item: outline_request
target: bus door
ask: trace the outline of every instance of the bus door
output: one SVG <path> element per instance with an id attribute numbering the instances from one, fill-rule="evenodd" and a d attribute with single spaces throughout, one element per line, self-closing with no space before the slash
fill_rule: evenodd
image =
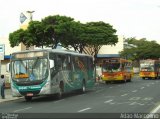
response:
<path id="1" fill-rule="evenodd" d="M 71 55 L 67 54 L 68 55 L 65 55 L 62 66 L 63 70 L 63 74 L 61 75 L 63 75 L 63 79 L 66 85 L 65 86 L 65 90 L 68 91 L 72 90 L 74 86 L 74 83 L 72 79 L 72 64 Z"/>
<path id="2" fill-rule="evenodd" d="M 51 53 L 49 54 L 50 68 L 50 73 L 51 87 L 51 93 L 54 93 L 58 91 L 59 87 L 58 72 L 57 64 L 57 60 L 56 57 L 57 57 L 55 53 Z"/>
<path id="3" fill-rule="evenodd" d="M 83 79 L 84 76 L 83 71 L 83 62 L 81 57 L 77 56 L 73 56 L 72 58 L 73 64 L 73 71 L 72 75 L 73 73 L 72 77 L 73 75 L 72 79 L 74 84 L 75 89 L 77 89 L 81 88 L 84 77 Z"/>
<path id="4" fill-rule="evenodd" d="M 73 82 L 71 77 L 72 73 L 71 64 L 71 56 L 66 54 L 57 54 L 57 62 L 58 76 L 58 80 L 63 82 L 65 84 L 64 86 L 64 90 L 67 91 L 71 90 L 73 87 Z"/>
<path id="5" fill-rule="evenodd" d="M 94 67 L 93 63 L 93 59 L 91 58 L 87 58 L 87 64 L 86 65 L 87 69 L 86 67 L 87 71 L 88 78 L 87 85 L 90 87 L 92 87 L 94 84 L 96 80 L 96 76 Z"/>

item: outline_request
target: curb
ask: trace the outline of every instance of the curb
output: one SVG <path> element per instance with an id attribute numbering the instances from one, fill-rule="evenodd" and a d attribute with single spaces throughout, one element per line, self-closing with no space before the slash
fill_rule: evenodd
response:
<path id="1" fill-rule="evenodd" d="M 13 97 L 15 98 L 6 99 L 8 98 L 2 99 L 0 99 L 0 103 L 11 101 L 23 98 L 24 97 Z"/>

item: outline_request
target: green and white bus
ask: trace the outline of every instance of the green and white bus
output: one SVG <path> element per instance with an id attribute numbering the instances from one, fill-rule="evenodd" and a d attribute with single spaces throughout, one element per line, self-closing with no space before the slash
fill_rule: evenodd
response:
<path id="1" fill-rule="evenodd" d="M 30 51 L 16 52 L 11 55 L 10 69 L 11 75 L 11 83 L 12 95 L 15 97 L 24 96 L 26 100 L 27 101 L 31 100 L 33 96 L 46 95 L 50 95 L 54 94 L 59 98 L 61 97 L 63 93 L 75 90 L 79 90 L 83 92 L 84 92 L 88 89 L 93 87 L 95 82 L 95 78 L 93 60 L 92 56 L 86 54 L 82 54 L 75 52 L 71 51 L 61 50 L 56 49 L 54 50 L 34 50 Z"/>

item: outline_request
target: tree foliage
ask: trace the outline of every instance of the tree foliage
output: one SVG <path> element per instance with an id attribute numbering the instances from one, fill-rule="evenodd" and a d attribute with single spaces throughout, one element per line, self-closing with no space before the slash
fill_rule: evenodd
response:
<path id="1" fill-rule="evenodd" d="M 136 46 L 137 47 L 127 48 L 126 48 L 120 53 L 121 55 L 122 56 L 126 58 L 126 57 L 133 60 L 148 59 L 156 59 L 160 57 L 160 44 L 159 44 L 155 41 L 147 41 L 147 39 L 143 38 L 139 40 L 138 40 L 135 38 L 128 38 L 124 40 L 130 45 L 131 44 Z"/>
<path id="2" fill-rule="evenodd" d="M 90 22 L 86 24 L 86 30 L 85 28 L 84 32 L 82 36 L 82 40 L 83 39 L 86 44 L 87 42 L 87 47 L 84 47 L 84 52 L 88 54 L 95 55 L 97 55 L 100 49 L 103 45 L 114 45 L 118 42 L 118 38 L 116 34 L 115 36 L 116 30 L 109 24 L 105 23 L 101 21 L 99 22 Z"/>
<path id="3" fill-rule="evenodd" d="M 45 18 L 40 21 L 31 21 L 28 26 L 27 30 L 24 30 L 20 29 L 10 34 L 9 38 L 11 46 L 13 47 L 19 45 L 21 42 L 28 46 L 34 45 L 38 47 L 41 46 L 45 46 L 49 47 L 56 48 L 59 42 L 64 48 L 70 49 L 70 47 L 74 48 L 74 50 L 79 52 L 81 53 L 83 52 L 92 55 L 96 56 L 96 55 L 102 46 L 103 45 L 113 45 L 117 43 L 118 41 L 117 35 L 115 35 L 116 31 L 110 24 L 101 21 L 97 22 L 89 22 L 85 24 L 80 23 L 79 21 L 75 21 L 73 18 L 65 16 L 56 15 L 54 16 L 49 16 Z"/>
<path id="4" fill-rule="evenodd" d="M 25 33 L 23 29 L 21 29 L 14 31 L 14 32 L 9 34 L 9 38 L 11 47 L 13 47 L 18 46 L 22 41 L 23 43 L 23 38 L 25 35 Z"/>
<path id="5" fill-rule="evenodd" d="M 53 47 L 51 48 L 55 48 L 57 47 L 58 43 L 61 43 L 67 39 L 68 39 L 67 35 L 70 35 L 71 37 L 70 33 L 67 33 L 69 28 L 70 28 L 69 24 L 74 21 L 74 19 L 70 17 L 64 16 L 56 15 L 54 16 L 49 16 L 43 19 L 42 18 L 42 23 L 46 26 L 52 26 L 54 30 L 54 33 L 52 34 L 53 36 L 53 41 L 52 43 Z"/>

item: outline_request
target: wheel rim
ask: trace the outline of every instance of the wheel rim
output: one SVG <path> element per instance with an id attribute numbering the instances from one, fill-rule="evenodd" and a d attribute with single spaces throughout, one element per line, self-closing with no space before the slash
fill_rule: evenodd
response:
<path id="1" fill-rule="evenodd" d="M 82 91 L 85 92 L 86 90 L 85 84 L 83 83 Z"/>

